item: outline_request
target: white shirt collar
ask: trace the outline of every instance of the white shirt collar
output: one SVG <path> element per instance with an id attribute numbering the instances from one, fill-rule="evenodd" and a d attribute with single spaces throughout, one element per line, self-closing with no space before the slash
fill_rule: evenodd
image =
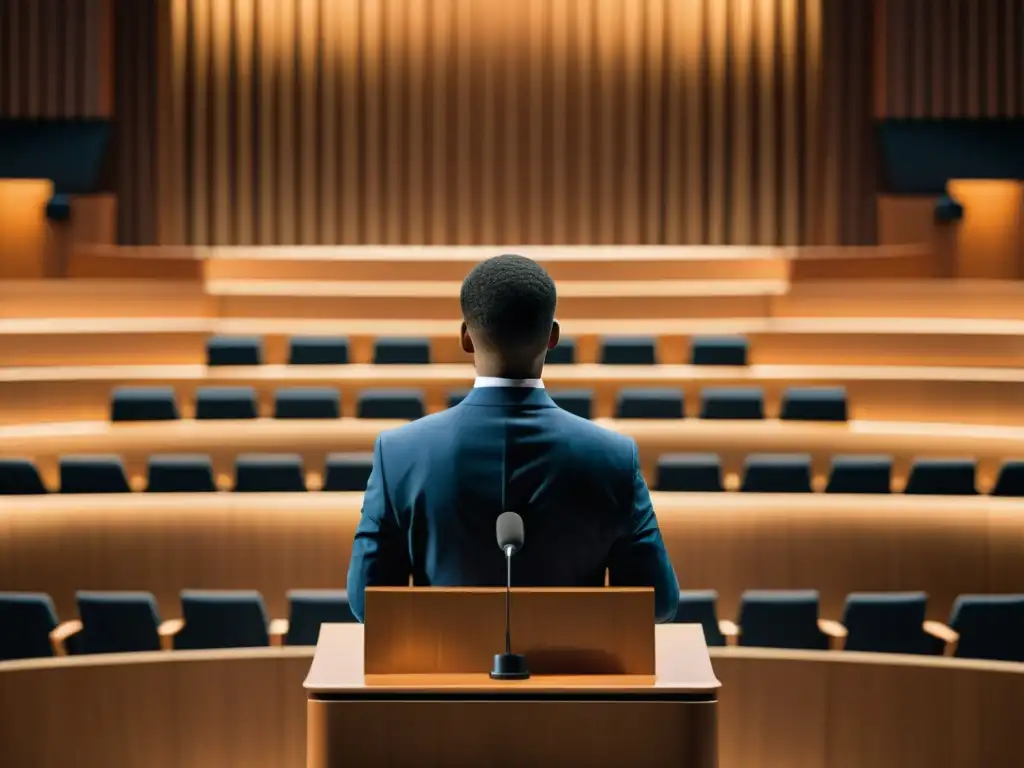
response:
<path id="1" fill-rule="evenodd" d="M 543 389 L 544 385 L 542 379 L 510 379 L 495 377 L 476 376 L 474 388 L 526 388 Z"/>

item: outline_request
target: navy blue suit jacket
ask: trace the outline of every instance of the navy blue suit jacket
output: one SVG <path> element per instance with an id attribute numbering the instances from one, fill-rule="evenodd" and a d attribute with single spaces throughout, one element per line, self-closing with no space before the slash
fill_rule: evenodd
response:
<path id="1" fill-rule="evenodd" d="M 611 586 L 649 586 L 655 589 L 655 620 L 671 621 L 678 606 L 679 584 L 664 545 L 646 483 L 640 472 L 636 442 L 560 409 L 541 388 L 474 388 L 460 405 L 381 434 L 375 442 L 373 464 L 354 541 L 348 577 L 348 594 L 353 614 L 362 622 L 367 586 L 414 586 L 504 586 L 505 558 L 496 543 L 495 520 L 505 510 L 517 512 L 524 520 L 525 546 L 515 555 L 512 572 L 515 586 L 603 587 L 607 568 Z"/>

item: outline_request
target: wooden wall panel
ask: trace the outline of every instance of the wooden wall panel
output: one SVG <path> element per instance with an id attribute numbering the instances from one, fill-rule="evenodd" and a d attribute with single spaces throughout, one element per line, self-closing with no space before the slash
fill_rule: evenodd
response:
<path id="1" fill-rule="evenodd" d="M 110 53 L 112 42 L 112 0 L 0 0 L 0 118 L 109 118 L 113 111 L 113 59 Z"/>
<path id="2" fill-rule="evenodd" d="M 148 29 L 158 40 L 146 49 L 119 42 L 119 94 L 133 94 L 123 108 L 123 151 L 145 161 L 123 167 L 120 235 L 123 243 L 240 244 L 777 244 L 870 242 L 873 237 L 873 178 L 868 180 L 870 121 L 872 13 L 854 0 L 212 0 L 119 0 L 119 29 Z"/>
<path id="3" fill-rule="evenodd" d="M 876 63 L 879 73 L 876 83 L 875 112 L 877 116 L 889 118 L 999 118 L 1024 116 L 1024 0 L 876 0 Z"/>

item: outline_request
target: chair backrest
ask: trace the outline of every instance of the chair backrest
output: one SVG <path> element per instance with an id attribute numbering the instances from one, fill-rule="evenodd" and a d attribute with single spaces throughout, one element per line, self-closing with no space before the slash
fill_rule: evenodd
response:
<path id="1" fill-rule="evenodd" d="M 328 492 L 362 492 L 366 490 L 370 474 L 372 470 L 373 457 L 371 453 L 353 454 L 332 453 L 326 457 L 324 479 L 322 490 Z"/>
<path id="2" fill-rule="evenodd" d="M 111 420 L 115 422 L 140 421 L 159 421 L 178 420 L 180 416 L 173 387 L 168 386 L 136 387 L 116 387 L 111 394 Z"/>
<path id="3" fill-rule="evenodd" d="M 558 407 L 568 412 L 585 419 L 591 419 L 593 415 L 593 392 L 588 390 L 564 390 L 551 392 L 552 399 Z"/>
<path id="4" fill-rule="evenodd" d="M 260 365 L 263 359 L 262 340 L 255 336 L 213 336 L 207 342 L 207 366 L 251 366 Z"/>
<path id="5" fill-rule="evenodd" d="M 546 365 L 552 365 L 575 364 L 577 352 L 575 340 L 564 338 L 559 339 L 558 345 L 555 348 L 547 350 L 545 362 Z"/>
<path id="6" fill-rule="evenodd" d="M 428 339 L 422 338 L 380 338 L 374 343 L 373 364 L 382 365 L 394 364 L 417 365 L 430 363 L 430 344 Z"/>
<path id="7" fill-rule="evenodd" d="M 643 336 L 613 336 L 603 338 L 600 347 L 600 363 L 606 365 L 657 365 L 657 346 L 655 338 Z"/>
<path id="8" fill-rule="evenodd" d="M 369 390 L 361 393 L 357 407 L 358 418 L 375 419 L 414 420 L 424 417 L 425 407 L 422 393 L 417 390 L 399 389 L 395 390 Z"/>
<path id="9" fill-rule="evenodd" d="M 223 420 L 254 419 L 258 417 L 257 395 L 254 388 L 249 386 L 235 387 L 211 387 L 199 387 L 196 394 L 196 419 L 211 420 Z"/>
<path id="10" fill-rule="evenodd" d="M 123 464 L 121 457 L 110 455 L 97 455 L 95 456 L 64 456 L 59 459 L 60 493 L 68 494 L 129 493 L 130 489 Z"/>
<path id="11" fill-rule="evenodd" d="M 704 419 L 749 420 L 764 419 L 764 394 L 762 389 L 758 387 L 708 387 L 701 392 L 701 407 L 700 418 Z"/>
<path id="12" fill-rule="evenodd" d="M 935 650 L 929 635 L 923 629 L 927 608 L 927 594 L 923 592 L 904 592 L 900 593 L 852 593 L 847 597 L 842 622 L 848 632 L 845 644 L 845 650 L 856 651 L 913 654 L 927 654 Z"/>
<path id="13" fill-rule="evenodd" d="M 217 490 L 215 482 L 212 461 L 208 455 L 200 454 L 154 454 L 148 460 L 148 477 L 147 492 L 162 493 L 180 493 L 213 492 Z"/>
<path id="14" fill-rule="evenodd" d="M 891 483 L 893 460 L 891 456 L 876 456 L 872 455 L 852 456 L 839 455 L 833 458 L 830 474 L 826 488 L 826 493 L 855 494 L 887 494 L 891 492 Z"/>
<path id="15" fill-rule="evenodd" d="M 175 648 L 184 650 L 253 647 L 263 647 L 269 644 L 268 624 L 265 605 L 260 592 L 244 590 L 232 591 L 186 590 L 181 593 L 182 615 L 184 626 L 175 639 Z"/>
<path id="16" fill-rule="evenodd" d="M 342 365 L 349 363 L 349 347 L 348 340 L 343 337 L 292 337 L 289 341 L 288 365 Z"/>
<path id="17" fill-rule="evenodd" d="M 236 460 L 235 492 L 302 492 L 307 491 L 302 457 L 297 454 L 240 454 Z"/>
<path id="18" fill-rule="evenodd" d="M 722 646 L 726 644 L 725 639 L 720 630 L 717 613 L 717 606 L 718 592 L 713 590 L 701 590 L 697 591 L 681 591 L 679 599 L 679 603 L 673 623 L 701 623 L 707 646 Z"/>
<path id="19" fill-rule="evenodd" d="M 347 590 L 290 590 L 287 595 L 290 607 L 290 615 L 288 632 L 285 638 L 285 645 L 300 645 L 311 646 L 316 645 L 321 623 L 354 623 L 356 619 L 350 610 Z"/>
<path id="20" fill-rule="evenodd" d="M 759 493 L 812 493 L 811 476 L 811 456 L 807 454 L 752 454 L 745 459 L 745 469 L 740 491 Z"/>
<path id="21" fill-rule="evenodd" d="M 696 365 L 725 366 L 746 366 L 748 362 L 749 343 L 745 337 L 739 336 L 697 336 L 692 339 L 691 354 L 691 364 Z"/>
<path id="22" fill-rule="evenodd" d="M 684 417 L 684 396 L 682 391 L 677 389 L 650 389 L 628 388 L 620 391 L 617 397 L 615 417 L 619 419 L 680 419 Z"/>
<path id="23" fill-rule="evenodd" d="M 38 495 L 48 493 L 35 466 L 29 458 L 0 458 L 0 495 Z"/>
<path id="24" fill-rule="evenodd" d="M 972 459 L 915 459 L 912 464 L 905 490 L 905 494 L 924 495 L 976 495 L 976 461 Z"/>
<path id="25" fill-rule="evenodd" d="M 49 595 L 41 593 L 0 592 L 0 661 L 47 657 L 54 655 L 48 635 L 58 624 L 56 611 L 52 600 Z"/>
<path id="26" fill-rule="evenodd" d="M 1024 460 L 1007 460 L 1001 467 L 997 481 L 992 491 L 992 496 L 1015 497 L 1024 497 Z"/>
<path id="27" fill-rule="evenodd" d="M 784 392 L 781 405 L 780 418 L 784 420 L 846 422 L 848 417 L 847 394 L 845 387 L 791 387 Z"/>
<path id="28" fill-rule="evenodd" d="M 93 654 L 160 650 L 158 631 L 160 619 L 155 597 L 147 592 L 105 592 L 79 591 L 76 597 L 82 628 L 80 643 L 80 653 Z"/>
<path id="29" fill-rule="evenodd" d="M 1024 594 L 1006 595 L 962 595 L 957 598 L 952 609 L 949 626 L 960 634 L 955 656 L 966 658 L 1024 662 Z"/>
<path id="30" fill-rule="evenodd" d="M 274 417 L 278 419 L 336 419 L 341 417 L 341 397 L 338 390 L 328 387 L 302 387 L 281 389 L 275 393 L 275 404 Z"/>
<path id="31" fill-rule="evenodd" d="M 696 453 L 694 454 L 667 454 L 660 457 L 658 462 L 655 489 L 661 491 L 690 492 L 720 492 L 724 490 L 722 480 L 722 467 L 720 458 L 717 454 Z"/>
<path id="32" fill-rule="evenodd" d="M 814 590 L 749 590 L 742 595 L 738 622 L 740 630 L 739 645 L 746 646 L 799 649 L 808 650 L 827 650 L 829 646 L 828 637 L 818 627 L 820 594 Z"/>

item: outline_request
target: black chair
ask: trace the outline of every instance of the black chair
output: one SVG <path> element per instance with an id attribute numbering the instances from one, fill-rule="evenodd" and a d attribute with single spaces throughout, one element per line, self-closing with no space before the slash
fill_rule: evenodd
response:
<path id="1" fill-rule="evenodd" d="M 600 363 L 606 365 L 656 365 L 657 359 L 656 340 L 650 337 L 625 337 L 607 337 L 602 340 L 600 352 Z"/>
<path id="2" fill-rule="evenodd" d="M 962 595 L 957 598 L 952 609 L 949 625 L 959 636 L 954 656 L 961 658 L 1018 662 L 1024 662 L 1024 594 L 1002 595 Z"/>
<path id="3" fill-rule="evenodd" d="M 357 417 L 367 419 L 415 420 L 423 417 L 426 412 L 422 395 L 418 390 L 397 389 L 395 390 L 369 390 L 361 393 L 357 406 Z"/>
<path id="4" fill-rule="evenodd" d="M 338 390 L 328 387 L 297 387 L 278 390 L 275 394 L 275 408 L 274 415 L 276 419 L 336 419 L 341 417 L 341 398 Z"/>
<path id="5" fill-rule="evenodd" d="M 684 418 L 684 396 L 682 391 L 677 389 L 630 389 L 622 389 L 617 396 L 615 415 L 616 419 L 679 419 Z"/>
<path id="6" fill-rule="evenodd" d="M 112 422 L 159 421 L 176 420 L 180 418 L 174 388 L 167 386 L 156 386 L 154 387 L 118 387 L 113 390 L 111 398 L 111 418 Z"/>
<path id="7" fill-rule="evenodd" d="M 122 460 L 119 456 L 105 455 L 95 456 L 67 456 L 59 458 L 60 492 L 64 494 L 88 494 L 129 493 L 130 490 Z"/>
<path id="8" fill-rule="evenodd" d="M 217 491 L 211 458 L 203 454 L 155 454 L 148 459 L 148 474 L 147 493 L 182 493 L 213 492 Z"/>
<path id="9" fill-rule="evenodd" d="M 574 364 L 576 361 L 577 350 L 575 341 L 571 339 L 561 338 L 555 348 L 547 350 L 545 364 L 550 365 L 555 365 Z"/>
<path id="10" fill-rule="evenodd" d="M 305 492 L 306 488 L 302 457 L 297 454 L 240 454 L 236 460 L 235 492 Z"/>
<path id="11" fill-rule="evenodd" d="M 699 336 L 693 338 L 691 350 L 691 364 L 696 365 L 723 366 L 746 366 L 748 362 L 749 345 L 747 339 L 741 336 Z"/>
<path id="12" fill-rule="evenodd" d="M 738 622 L 740 632 L 738 644 L 744 646 L 814 650 L 829 650 L 829 637 L 818 627 L 820 594 L 813 590 L 748 590 L 742 594 Z"/>
<path id="13" fill-rule="evenodd" d="M 1001 466 L 998 478 L 991 495 L 1003 497 L 1024 497 L 1024 460 L 1008 460 Z"/>
<path id="14" fill-rule="evenodd" d="M 756 493 L 811 493 L 811 456 L 807 454 L 750 454 L 745 461 L 741 491 Z"/>
<path id="15" fill-rule="evenodd" d="M 257 395 L 253 387 L 244 386 L 240 387 L 200 387 L 196 394 L 196 420 L 231 420 L 254 419 L 258 417 Z"/>
<path id="16" fill-rule="evenodd" d="M 592 419 L 593 399 L 593 391 L 585 390 L 572 391 L 566 390 L 566 391 L 551 392 L 552 399 L 558 407 L 581 418 L 588 419 Z"/>
<path id="17" fill-rule="evenodd" d="M 710 646 L 726 646 L 726 640 L 721 631 L 717 613 L 717 605 L 718 593 L 714 590 L 680 591 L 678 608 L 672 623 L 680 623 L 701 624 L 704 633 L 706 644 Z"/>
<path id="18" fill-rule="evenodd" d="M 343 365 L 349 363 L 349 344 L 347 339 L 343 337 L 292 337 L 289 342 L 288 365 Z"/>
<path id="19" fill-rule="evenodd" d="M 357 621 L 350 608 L 346 590 L 292 590 L 287 593 L 289 612 L 288 630 L 284 638 L 284 644 L 291 646 L 313 646 L 317 644 L 321 623 L 353 623 Z"/>
<path id="20" fill-rule="evenodd" d="M 262 364 L 262 340 L 255 336 L 214 336 L 207 341 L 207 366 L 256 366 Z"/>
<path id="21" fill-rule="evenodd" d="M 878 455 L 838 455 L 833 458 L 825 493 L 856 494 L 891 494 L 891 481 L 893 466 L 892 456 Z"/>
<path id="22" fill-rule="evenodd" d="M 454 407 L 463 401 L 470 392 L 467 390 L 459 390 L 461 391 L 450 392 L 447 398 L 447 407 L 450 408 Z"/>
<path id="23" fill-rule="evenodd" d="M 43 483 L 37 470 L 31 460 L 24 458 L 0 458 L 0 495 L 37 495 L 46 494 L 47 490 Z"/>
<path id="24" fill-rule="evenodd" d="M 324 480 L 322 490 L 328 492 L 365 492 L 372 469 L 373 459 L 372 454 L 354 454 L 332 453 L 326 457 Z"/>
<path id="25" fill-rule="evenodd" d="M 899 593 L 852 593 L 847 598 L 841 623 L 847 631 L 844 649 L 850 651 L 910 654 L 928 654 L 934 650 L 932 639 L 924 630 L 928 595 L 923 592 L 903 592 Z"/>
<path id="26" fill-rule="evenodd" d="M 418 338 L 381 338 L 376 341 L 374 346 L 373 363 L 377 365 L 399 364 L 404 365 L 425 365 L 430 363 L 430 345 L 428 339 Z"/>
<path id="27" fill-rule="evenodd" d="M 79 615 L 82 625 L 79 642 L 80 654 L 96 654 L 145 651 L 157 651 L 161 649 L 158 629 L 161 622 L 155 597 L 149 592 L 107 592 L 79 591 L 76 595 Z"/>
<path id="28" fill-rule="evenodd" d="M 976 461 L 972 459 L 915 459 L 912 464 L 905 490 L 906 495 L 976 495 Z"/>
<path id="29" fill-rule="evenodd" d="M 722 469 L 720 457 L 715 454 L 668 454 L 660 456 L 658 462 L 655 489 L 659 491 L 674 492 L 720 492 L 724 490 L 722 480 Z"/>
<path id="30" fill-rule="evenodd" d="M 184 590 L 181 595 L 183 626 L 174 639 L 174 648 L 180 650 L 219 649 L 253 647 L 269 646 L 269 629 L 264 601 L 260 592 L 247 590 L 227 591 L 199 590 Z"/>
<path id="31" fill-rule="evenodd" d="M 848 410 L 847 405 L 847 395 L 845 387 L 793 387 L 787 389 L 783 395 L 780 417 L 783 420 L 806 421 L 841 422 L 847 421 Z"/>
<path id="32" fill-rule="evenodd" d="M 49 638 L 50 634 L 58 625 L 57 613 L 52 600 L 49 595 L 42 593 L 14 592 L 0 592 L 0 661 L 50 657 L 54 655 L 52 645 Z"/>
<path id="33" fill-rule="evenodd" d="M 707 387 L 701 393 L 702 402 L 700 415 L 700 419 L 743 420 L 759 420 L 764 418 L 764 394 L 762 389 L 758 387 Z"/>

